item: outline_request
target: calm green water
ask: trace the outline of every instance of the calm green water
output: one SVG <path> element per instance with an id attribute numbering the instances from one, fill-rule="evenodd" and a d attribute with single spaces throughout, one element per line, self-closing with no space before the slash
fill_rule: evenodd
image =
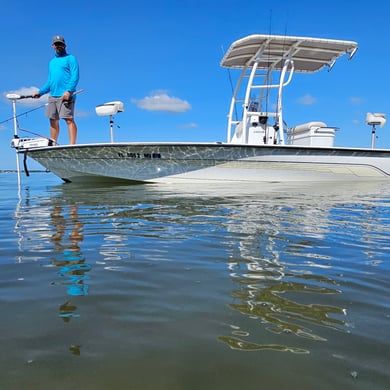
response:
<path id="1" fill-rule="evenodd" d="M 61 183 L 50 174 L 34 173 L 28 178 L 23 176 L 19 197 L 16 175 L 2 173 L 0 177 L 0 342 L 0 389 L 372 389 L 388 389 L 390 382 L 390 184 L 374 184 L 354 187 L 329 185 L 317 188 L 309 185 L 290 187 L 275 184 L 259 186 L 178 187 L 169 185 L 96 187 L 83 187 Z"/>

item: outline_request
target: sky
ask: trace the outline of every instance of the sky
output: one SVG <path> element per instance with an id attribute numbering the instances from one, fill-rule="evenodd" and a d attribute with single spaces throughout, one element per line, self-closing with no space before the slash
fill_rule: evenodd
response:
<path id="1" fill-rule="evenodd" d="M 0 25 L 0 146 L 0 169 L 16 169 L 15 151 L 10 145 L 14 132 L 12 117 L 12 103 L 4 96 L 11 92 L 29 94 L 41 87 L 47 79 L 48 64 L 54 53 L 51 44 L 52 37 L 59 34 L 65 37 L 68 52 L 77 58 L 80 68 L 80 80 L 77 88 L 84 90 L 77 96 L 76 119 L 78 130 L 77 143 L 110 142 L 109 118 L 96 115 L 95 106 L 112 101 L 122 101 L 125 111 L 114 116 L 114 141 L 227 141 L 227 118 L 233 86 L 239 75 L 240 70 L 228 70 L 219 66 L 223 55 L 234 41 L 252 34 L 269 34 L 302 36 L 356 41 L 360 47 L 350 62 L 344 55 L 329 72 L 323 70 L 314 74 L 296 74 L 284 93 L 284 119 L 290 127 L 313 120 L 325 122 L 329 126 L 339 127 L 335 141 L 335 146 L 371 147 L 371 129 L 365 122 L 366 112 L 390 113 L 389 76 L 390 3 L 386 0 L 344 2 L 332 0 L 318 2 L 298 0 L 281 0 L 274 2 L 247 0 L 177 0 L 119 1 L 115 2 L 72 0 L 57 4 L 46 0 L 3 0 L 1 9 L 2 21 Z M 27 99 L 16 102 L 20 137 L 49 136 L 48 120 L 45 116 L 45 96 L 38 100 Z M 376 131 L 376 148 L 390 148 L 390 124 Z M 66 145 L 69 141 L 66 124 L 62 121 L 59 142 Z M 39 169 L 39 165 L 30 160 L 29 169 Z"/>

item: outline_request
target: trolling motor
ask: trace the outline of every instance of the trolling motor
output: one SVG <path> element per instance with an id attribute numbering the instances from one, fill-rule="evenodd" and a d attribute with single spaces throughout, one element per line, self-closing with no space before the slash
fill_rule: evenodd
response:
<path id="1" fill-rule="evenodd" d="M 21 99 L 32 98 L 32 95 L 21 95 L 13 93 L 6 94 L 6 98 L 12 101 L 13 118 L 14 126 L 14 136 L 11 142 L 11 147 L 16 148 L 14 149 L 21 150 L 35 147 L 54 146 L 54 141 L 48 138 L 43 137 L 33 138 L 19 138 L 18 131 L 19 128 L 17 120 L 16 109 L 16 101 Z"/>
<path id="2" fill-rule="evenodd" d="M 13 120 L 14 128 L 14 133 L 13 138 L 11 141 L 11 147 L 15 148 L 16 152 L 16 160 L 18 179 L 18 184 L 19 190 L 21 181 L 20 178 L 20 165 L 18 152 L 25 150 L 24 157 L 24 167 L 26 175 L 29 176 L 29 173 L 26 164 L 26 159 L 27 155 L 26 152 L 28 148 L 37 147 L 48 146 L 52 146 L 54 141 L 50 139 L 42 137 L 36 138 L 19 138 L 18 131 L 19 128 L 17 119 L 16 108 L 16 101 L 21 99 L 32 98 L 32 95 L 21 95 L 14 93 L 6 94 L 6 98 L 12 101 Z"/>
<path id="3" fill-rule="evenodd" d="M 33 95 L 25 96 L 12 93 L 6 94 L 6 98 L 12 101 L 13 120 L 14 126 L 14 137 L 12 141 L 19 139 L 18 134 L 18 127 L 16 111 L 16 100 L 29 97 L 31 98 L 32 96 Z M 16 160 L 18 179 L 18 187 L 20 190 L 20 185 L 21 181 L 20 176 L 20 166 L 18 153 L 16 151 Z M 12 143 L 11 141 L 11 145 L 12 147 Z"/>
<path id="4" fill-rule="evenodd" d="M 378 125 L 382 128 L 383 128 L 386 122 L 385 115 L 384 113 L 367 113 L 366 116 L 366 124 L 370 126 L 372 126 L 371 139 L 371 149 L 374 149 L 375 143 L 376 126 Z"/>
<path id="5" fill-rule="evenodd" d="M 113 115 L 124 111 L 124 106 L 123 102 L 119 101 L 111 101 L 113 102 L 108 102 L 104 104 L 99 105 L 95 107 L 96 114 L 99 116 L 108 116 L 109 114 L 110 120 L 110 142 L 113 143 L 114 141 L 114 134 L 113 130 L 114 126 L 114 120 Z"/>

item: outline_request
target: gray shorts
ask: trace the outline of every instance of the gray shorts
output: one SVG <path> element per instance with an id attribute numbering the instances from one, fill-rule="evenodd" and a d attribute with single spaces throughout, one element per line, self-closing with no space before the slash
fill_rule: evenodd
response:
<path id="1" fill-rule="evenodd" d="M 69 102 L 62 100 L 62 97 L 58 97 L 48 96 L 48 103 L 46 107 L 46 116 L 50 119 L 57 119 L 74 118 L 74 112 L 75 100 L 74 98 Z"/>

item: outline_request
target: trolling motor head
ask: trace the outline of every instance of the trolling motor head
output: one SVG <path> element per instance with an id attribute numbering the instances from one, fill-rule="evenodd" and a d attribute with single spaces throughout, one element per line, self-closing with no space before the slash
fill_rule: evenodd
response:
<path id="1" fill-rule="evenodd" d="M 16 100 L 28 98 L 32 98 L 32 95 L 21 95 L 14 93 L 8 93 L 7 95 L 6 93 L 6 98 L 10 100 Z"/>
<path id="2" fill-rule="evenodd" d="M 383 128 L 386 122 L 386 118 L 385 120 L 386 115 L 383 113 L 370 113 L 370 112 L 366 114 L 366 121 L 367 125 L 374 126 L 378 125 L 382 128 Z"/>
<path id="3" fill-rule="evenodd" d="M 371 135 L 372 133 L 371 140 L 371 149 L 374 149 L 375 143 L 375 138 L 376 126 L 379 126 L 378 125 L 382 128 L 383 128 L 386 122 L 386 115 L 383 113 L 372 113 L 368 112 L 366 115 L 366 124 L 370 126 L 372 126 L 372 130 Z"/>
<path id="4" fill-rule="evenodd" d="M 20 97 L 22 96 L 14 93 L 8 93 L 7 95 L 6 93 L 6 98 L 10 100 L 18 99 L 22 98 Z"/>

